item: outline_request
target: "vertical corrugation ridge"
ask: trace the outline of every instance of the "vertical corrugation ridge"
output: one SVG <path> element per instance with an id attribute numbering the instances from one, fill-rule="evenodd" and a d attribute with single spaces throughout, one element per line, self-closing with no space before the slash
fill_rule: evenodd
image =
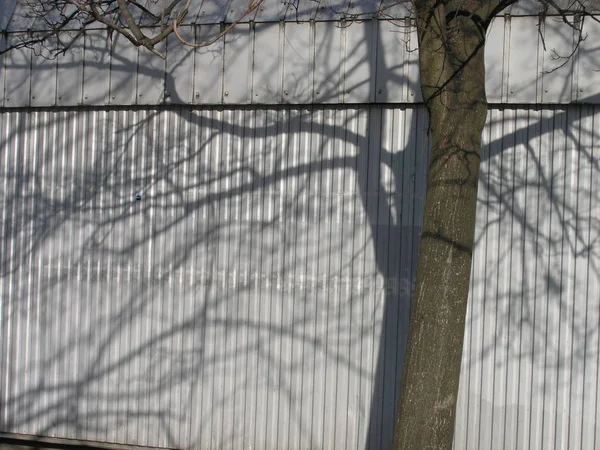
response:
<path id="1" fill-rule="evenodd" d="M 0 268 L 0 293 L 4 299 L 8 298 L 6 290 L 6 277 L 5 272 L 8 262 L 7 258 L 8 252 L 7 248 L 8 244 L 8 227 L 7 221 L 8 213 L 8 152 L 6 151 L 0 157 L 3 163 L 0 169 L 0 183 L 2 183 L 2 207 L 0 229 L 2 233 L 2 239 L 0 239 L 0 260 L 3 264 Z M 7 364 L 10 340 L 8 336 L 7 329 L 8 316 L 7 301 L 0 301 L 0 411 L 0 425 L 3 427 L 8 427 L 7 418 L 8 400 L 6 387 L 8 378 L 7 372 Z M 0 113 L 0 138 L 6 148 L 8 145 L 9 127 L 7 121 L 6 113 Z"/>
<path id="2" fill-rule="evenodd" d="M 21 255 L 18 246 L 18 223 L 21 187 L 19 183 L 19 177 L 20 167 L 18 154 L 14 154 L 11 164 L 12 175 L 9 170 L 9 178 L 10 182 L 9 193 L 11 197 L 11 203 L 7 220 L 10 239 L 8 249 L 11 256 L 8 272 L 8 320 L 7 333 L 11 347 L 9 352 L 6 391 L 9 399 L 19 399 L 19 386 L 17 381 L 20 352 L 23 344 L 18 338 L 21 310 L 19 303 L 18 290 L 19 285 L 17 276 Z M 22 128 L 23 113 L 15 116 L 15 147 L 22 145 L 22 137 L 18 131 Z M 13 402 L 12 411 L 7 411 L 7 419 L 12 426 L 19 426 L 18 417 L 20 413 Z"/>
<path id="3" fill-rule="evenodd" d="M 10 262 L 9 257 L 12 253 L 11 245 L 12 239 L 11 230 L 9 224 L 10 212 L 10 201 L 12 194 L 9 182 L 10 178 L 11 152 L 4 150 L 2 169 L 3 197 L 2 220 L 1 259 L 2 263 L 1 272 L 2 294 L 3 298 L 0 304 L 2 308 L 2 320 L 1 324 L 2 334 L 2 370 L 0 374 L 2 403 L 2 426 L 8 428 L 12 427 L 10 405 L 10 372 L 12 339 L 10 334 L 12 325 L 11 314 L 12 297 L 9 290 L 10 284 Z M 4 147 L 8 148 L 11 142 L 11 130 L 12 116 L 5 113 L 2 116 L 3 131 L 2 136 Z"/>
<path id="4" fill-rule="evenodd" d="M 583 344 L 584 354 L 592 353 L 590 360 L 586 358 L 583 365 L 584 382 L 582 388 L 582 415 L 581 419 L 583 431 L 582 436 L 582 445 L 588 441 L 594 449 L 598 444 L 598 431 L 597 422 L 599 418 L 599 406 L 600 396 L 598 388 L 599 384 L 599 358 L 598 351 L 600 347 L 600 335 L 594 340 L 585 340 Z M 587 259 L 584 264 L 584 268 L 580 273 L 585 281 L 581 283 L 581 296 L 585 298 L 585 312 L 583 318 L 586 330 L 590 323 L 596 325 L 600 319 L 598 313 L 597 296 L 594 288 L 599 288 L 598 279 L 598 261 Z M 598 205 L 591 194 L 594 192 L 594 180 L 598 184 L 598 173 L 589 170 L 588 179 L 580 182 L 582 200 L 581 204 L 583 209 L 588 209 L 588 216 L 582 218 L 582 229 L 584 236 L 581 241 L 584 248 L 589 248 L 594 239 L 594 205 L 596 209 L 596 223 L 598 216 Z M 597 113 L 596 109 L 589 105 L 582 113 L 580 134 L 585 162 L 589 158 L 598 158 L 598 152 L 593 150 L 596 143 L 590 134 L 586 134 L 584 124 L 593 129 L 598 126 L 595 118 Z M 595 113 L 584 118 L 584 114 L 593 108 Z M 586 164 L 582 167 L 587 169 L 590 165 Z M 591 383 L 591 390 L 587 387 Z"/>

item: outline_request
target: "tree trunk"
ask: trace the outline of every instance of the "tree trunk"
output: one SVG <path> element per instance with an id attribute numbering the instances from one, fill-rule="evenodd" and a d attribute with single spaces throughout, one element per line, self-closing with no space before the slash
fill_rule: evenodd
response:
<path id="1" fill-rule="evenodd" d="M 484 47 L 487 24 L 499 7 L 498 3 L 459 0 L 446 2 L 425 0 L 416 1 L 420 72 L 423 95 L 429 112 L 432 149 L 429 164 L 426 201 L 417 274 L 394 438 L 394 449 L 420 450 L 452 448 L 456 402 L 458 389 L 474 236 L 481 139 L 487 113 L 485 89 Z"/>

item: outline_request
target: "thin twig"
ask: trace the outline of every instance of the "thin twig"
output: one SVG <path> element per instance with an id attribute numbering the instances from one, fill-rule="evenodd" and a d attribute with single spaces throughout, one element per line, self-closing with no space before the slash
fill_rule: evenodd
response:
<path id="1" fill-rule="evenodd" d="M 201 43 L 193 43 L 185 40 L 179 33 L 178 29 L 179 23 L 187 13 L 191 0 L 188 0 L 184 9 L 179 19 L 173 21 L 173 32 L 181 43 L 189 47 L 198 48 L 209 46 L 219 40 L 236 26 L 247 16 L 256 10 L 265 0 L 258 0 L 255 4 L 253 0 L 249 0 L 249 7 L 241 16 L 228 26 L 215 37 L 207 42 Z"/>

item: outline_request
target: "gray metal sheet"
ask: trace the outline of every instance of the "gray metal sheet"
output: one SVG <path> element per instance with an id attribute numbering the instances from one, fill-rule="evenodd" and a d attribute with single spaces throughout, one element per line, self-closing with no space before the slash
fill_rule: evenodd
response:
<path id="1" fill-rule="evenodd" d="M 3 0 L 0 8 L 3 12 L 3 24 L 2 31 L 14 32 L 32 30 L 35 20 L 30 14 L 30 9 L 18 0 Z"/>
<path id="2" fill-rule="evenodd" d="M 317 16 L 325 20 L 339 20 L 344 18 L 350 5 L 350 0 L 319 0 L 319 6 L 317 12 Z"/>
<path id="3" fill-rule="evenodd" d="M 301 21 L 306 22 L 312 20 L 320 21 L 337 20 L 344 18 L 367 20 L 382 14 L 388 18 L 400 18 L 408 16 L 407 9 L 395 0 L 363 0 L 350 2 L 346 0 L 303 0 L 292 2 L 283 2 L 279 0 L 266 0 L 258 10 L 243 18 L 243 22 L 254 21 L 258 22 Z M 248 0 L 196 0 L 191 2 L 189 11 L 184 20 L 184 24 L 211 24 L 230 23 L 236 20 L 247 10 Z M 19 0 L 1 0 L 0 5 L 0 31 L 7 31 L 11 32 L 46 29 L 46 25 L 42 20 L 31 17 L 30 10 L 26 2 Z M 145 2 L 145 7 L 155 14 L 160 15 L 162 11 L 163 3 L 154 1 Z M 138 9 L 132 7 L 132 12 L 135 18 L 139 20 L 141 16 Z"/>
<path id="4" fill-rule="evenodd" d="M 423 102 L 420 83 L 419 59 L 418 48 L 418 37 L 416 28 L 410 27 L 406 47 L 407 57 L 406 66 L 407 72 L 406 77 L 407 81 L 406 90 L 407 88 L 406 99 L 406 103 L 419 103 Z"/>
<path id="5" fill-rule="evenodd" d="M 550 15 L 554 15 L 558 14 L 558 11 L 576 13 L 581 11 L 584 6 L 585 10 L 590 13 L 597 13 L 599 10 L 599 6 L 597 2 L 593 0 L 588 0 L 581 2 L 573 2 L 569 0 L 561 0 L 545 3 L 538 0 L 522 0 L 510 6 L 506 11 L 512 15 L 519 16 L 523 15 L 528 16 L 537 16 L 544 12 Z"/>
<path id="6" fill-rule="evenodd" d="M 401 19 L 406 18 L 413 17 L 412 6 L 412 2 L 398 1 L 392 1 L 382 0 L 378 10 L 375 17 L 387 20 Z"/>

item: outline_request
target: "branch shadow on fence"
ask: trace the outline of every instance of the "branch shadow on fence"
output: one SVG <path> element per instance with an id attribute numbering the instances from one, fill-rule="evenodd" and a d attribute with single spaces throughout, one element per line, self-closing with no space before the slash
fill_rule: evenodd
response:
<path id="1" fill-rule="evenodd" d="M 145 445 L 193 448 L 269 447 L 286 442 L 289 447 L 388 448 L 391 441 L 424 197 L 428 146 L 426 113 L 422 105 L 300 106 L 200 108 L 184 106 L 3 110 L 0 116 L 3 202 L 1 251 L 2 345 L 0 424 L 3 431 Z M 579 296 L 580 270 L 564 271 L 563 260 L 576 269 L 587 264 L 586 285 L 598 286 L 597 172 L 595 109 L 553 108 L 524 117 L 510 108 L 491 110 L 483 159 L 477 242 L 456 443 L 511 420 L 509 407 L 526 408 L 520 398 L 500 398 L 519 382 L 521 391 L 556 402 L 559 384 L 574 383 L 579 368 L 592 379 L 597 372 L 597 311 L 587 296 L 585 316 L 568 301 Z M 560 137 L 566 143 L 551 156 L 543 151 Z M 544 412 L 529 408 L 529 419 L 541 423 Z M 485 377 L 500 372 L 506 381 L 489 384 Z M 389 66 L 390 80 L 404 68 Z M 500 236 L 515 236 L 515 243 L 507 246 Z M 532 277 L 515 279 L 532 269 Z M 147 77 L 161 72 L 148 69 Z"/>

